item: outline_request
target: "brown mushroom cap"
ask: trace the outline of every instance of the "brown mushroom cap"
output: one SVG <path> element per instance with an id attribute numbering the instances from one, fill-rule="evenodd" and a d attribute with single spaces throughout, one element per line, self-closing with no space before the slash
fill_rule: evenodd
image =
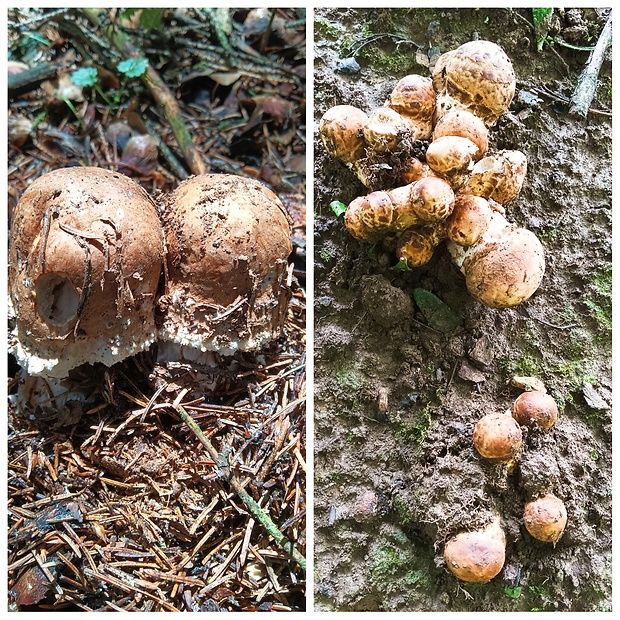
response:
<path id="1" fill-rule="evenodd" d="M 527 503 L 524 510 L 524 523 L 529 533 L 535 538 L 544 542 L 550 542 L 555 545 L 561 537 L 567 524 L 567 512 L 563 501 L 551 493 L 534 501 Z"/>
<path id="2" fill-rule="evenodd" d="M 527 171 L 527 158 L 522 152 L 514 150 L 505 150 L 483 158 L 475 164 L 464 189 L 468 193 L 494 200 L 503 205 L 515 199 L 521 190 Z"/>
<path id="3" fill-rule="evenodd" d="M 462 246 L 472 246 L 480 240 L 488 228 L 492 217 L 493 212 L 488 202 L 483 198 L 466 194 L 457 194 L 455 200 L 455 205 L 452 213 L 446 221 L 446 230 L 448 238 L 455 243 Z"/>
<path id="4" fill-rule="evenodd" d="M 426 160 L 431 169 L 438 174 L 447 178 L 457 175 L 466 175 L 473 168 L 475 155 L 478 151 L 478 146 L 467 138 L 456 136 L 443 136 L 432 142 L 429 146 L 426 153 Z M 454 187 L 460 186 L 465 179 L 460 177 Z"/>
<path id="5" fill-rule="evenodd" d="M 183 182 L 168 198 L 164 220 L 167 249 L 168 279 L 165 296 L 159 301 L 165 315 L 159 338 L 204 351 L 217 351 L 223 354 L 231 354 L 238 350 L 253 350 L 259 348 L 280 335 L 287 312 L 290 291 L 287 285 L 287 259 L 292 250 L 291 234 L 289 217 L 277 196 L 259 182 L 234 175 L 210 174 L 193 177 Z"/>
<path id="6" fill-rule="evenodd" d="M 37 179 L 23 194 L 16 208 L 11 234 L 9 266 L 10 293 L 17 323 L 15 353 L 19 362 L 29 373 L 64 379 L 70 370 L 82 364 L 100 362 L 108 366 L 148 347 L 155 339 L 154 306 L 162 265 L 164 249 L 162 230 L 154 203 L 139 185 L 124 175 L 93 167 L 76 167 L 56 170 Z"/>
<path id="7" fill-rule="evenodd" d="M 511 61 L 502 49 L 494 43 L 482 40 L 465 43 L 457 49 L 440 56 L 433 70 L 432 79 L 437 94 L 437 114 L 439 118 L 452 108 L 466 109 L 482 119 L 490 127 L 509 107 L 515 92 L 516 80 Z"/>
<path id="8" fill-rule="evenodd" d="M 413 209 L 420 219 L 426 222 L 435 222 L 445 220 L 450 214 L 454 208 L 455 198 L 453 190 L 445 180 L 432 176 L 428 176 L 423 178 L 411 185 L 411 198 Z"/>
<path id="9" fill-rule="evenodd" d="M 447 541 L 444 550 L 444 557 L 447 565 L 451 572 L 459 579 L 466 582 L 479 583 L 486 583 L 500 573 L 505 561 L 505 535 L 497 519 L 490 524 L 479 530 L 467 532 L 462 532 Z"/>
<path id="10" fill-rule="evenodd" d="M 557 420 L 558 414 L 558 408 L 556 403 L 552 396 L 546 393 L 539 391 L 531 391 L 523 393 L 517 398 L 512 407 L 512 414 L 519 424 L 527 426 L 532 426 L 536 425 L 545 430 L 549 430 L 554 425 Z"/>
<path id="11" fill-rule="evenodd" d="M 385 105 L 393 109 L 412 123 L 416 127 L 412 136 L 414 140 L 424 140 L 429 139 L 432 131 L 432 121 L 436 104 L 436 95 L 431 79 L 414 74 L 403 77 L 397 84 Z"/>
<path id="12" fill-rule="evenodd" d="M 415 268 L 423 265 L 429 262 L 439 241 L 433 228 L 426 227 L 420 228 L 412 228 L 403 232 L 398 239 L 396 252 L 399 259 L 406 261 L 407 266 L 411 268 Z"/>
<path id="13" fill-rule="evenodd" d="M 491 413 L 480 419 L 475 426 L 473 437 L 474 446 L 482 457 L 500 461 L 509 461 L 515 457 L 521 449 L 522 441 L 522 432 L 517 422 L 509 415 L 497 413 Z"/>
<path id="14" fill-rule="evenodd" d="M 490 243 L 479 242 L 481 249 L 466 257 L 461 268 L 466 277 L 466 285 L 470 293 L 481 302 L 491 307 L 511 307 L 529 299 L 538 288 L 544 275 L 545 265 L 543 248 L 536 235 L 525 229 L 509 226 L 500 238 Z"/>
<path id="15" fill-rule="evenodd" d="M 364 156 L 365 143 L 362 130 L 368 121 L 368 117 L 365 112 L 353 106 L 345 105 L 331 107 L 323 116 L 319 125 L 319 134 L 326 150 L 331 156 L 339 159 L 349 165 Z"/>
<path id="16" fill-rule="evenodd" d="M 436 124 L 433 131 L 433 141 L 446 136 L 455 136 L 469 139 L 479 148 L 472 158 L 476 161 L 482 158 L 488 149 L 488 130 L 483 121 L 473 114 L 465 110 L 452 110 L 444 115 Z"/>
<path id="17" fill-rule="evenodd" d="M 406 125 L 402 117 L 395 110 L 385 107 L 380 107 L 373 111 L 363 129 L 363 133 L 366 144 L 377 152 L 383 153 L 395 149 L 407 131 Z"/>

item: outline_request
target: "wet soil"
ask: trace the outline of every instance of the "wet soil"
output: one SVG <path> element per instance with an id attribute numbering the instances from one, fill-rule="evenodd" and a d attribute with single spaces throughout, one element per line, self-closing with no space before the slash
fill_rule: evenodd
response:
<path id="1" fill-rule="evenodd" d="M 556 11 L 554 42 L 546 42 L 538 53 L 530 10 L 398 10 L 318 9 L 315 14 L 315 150 L 315 607 L 320 610 L 452 611 L 610 610 L 611 598 L 611 114 L 611 76 L 610 56 L 603 64 L 597 94 L 587 119 L 571 117 L 563 97 L 570 97 L 590 52 L 566 47 L 594 45 L 605 22 L 605 11 Z M 347 204 L 365 190 L 350 171 L 325 153 L 316 132 L 321 115 L 334 104 L 351 104 L 368 111 L 380 106 L 399 79 L 410 72 L 428 76 L 428 59 L 477 37 L 500 43 L 514 64 L 518 85 L 511 109 L 490 132 L 491 149 L 520 149 L 528 157 L 528 173 L 521 195 L 507 207 L 507 219 L 534 232 L 543 242 L 547 268 L 541 287 L 529 301 L 512 309 L 489 309 L 468 296 L 462 276 L 441 246 L 429 264 L 413 271 L 394 270 L 395 259 L 379 247 L 354 241 L 329 206 L 334 199 Z M 471 444 L 474 423 L 486 413 L 507 411 L 521 390 L 510 383 L 515 375 L 541 379 L 560 407 L 560 419 L 550 432 L 524 429 L 524 448 L 514 473 L 481 459 Z M 506 561 L 502 572 L 488 584 L 464 584 L 449 572 L 443 558 L 443 543 L 456 532 L 489 522 L 497 514 L 507 535 Z M 566 502 L 568 526 L 556 547 L 531 538 L 522 522 L 525 501 L 551 491 Z M 414 289 L 425 289 L 446 303 L 462 324 L 452 332 L 434 328 L 412 298 Z"/>

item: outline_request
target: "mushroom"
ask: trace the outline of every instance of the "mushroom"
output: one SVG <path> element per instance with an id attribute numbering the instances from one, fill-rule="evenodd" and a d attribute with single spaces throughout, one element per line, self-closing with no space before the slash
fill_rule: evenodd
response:
<path id="1" fill-rule="evenodd" d="M 507 204 L 518 196 L 524 181 L 527 170 L 527 158 L 522 152 L 514 150 L 505 150 L 483 158 L 474 165 L 469 178 L 464 189 L 465 192 L 488 199 L 492 199 L 503 205 Z"/>
<path id="2" fill-rule="evenodd" d="M 154 306 L 163 262 L 164 248 L 162 229 L 154 203 L 138 184 L 121 174 L 94 167 L 74 167 L 55 170 L 37 179 L 23 194 L 16 208 L 11 233 L 9 259 L 9 289 L 16 325 L 13 351 L 20 365 L 30 374 L 64 379 L 72 369 L 83 364 L 102 363 L 109 366 L 147 348 L 155 339 Z"/>
<path id="3" fill-rule="evenodd" d="M 458 189 L 467 179 L 469 173 L 474 165 L 474 157 L 480 148 L 467 138 L 455 136 L 443 136 L 431 142 L 426 153 L 426 160 L 431 169 L 437 174 L 447 179 L 453 189 Z"/>
<path id="4" fill-rule="evenodd" d="M 404 261 L 409 268 L 419 267 L 428 263 L 431 259 L 437 246 L 444 239 L 443 228 L 427 226 L 412 228 L 405 231 L 398 237 L 396 254 L 400 261 Z"/>
<path id="5" fill-rule="evenodd" d="M 472 196 L 468 194 L 457 194 L 453 211 L 446 221 L 446 233 L 448 238 L 457 245 L 466 247 L 476 244 L 482 237 L 488 228 L 492 218 L 493 212 L 487 200 L 480 197 Z"/>
<path id="6" fill-rule="evenodd" d="M 488 130 L 482 120 L 473 114 L 465 110 L 452 110 L 443 116 L 436 124 L 433 131 L 433 141 L 437 140 L 442 137 L 451 136 L 466 138 L 475 144 L 478 148 L 473 158 L 476 161 L 482 158 L 488 150 Z"/>
<path id="7" fill-rule="evenodd" d="M 487 230 L 477 243 L 469 247 L 465 248 L 453 242 L 448 242 L 448 249 L 455 263 L 465 276 L 467 289 L 478 301 L 495 308 L 511 307 L 529 299 L 539 287 L 545 270 L 544 252 L 541 243 L 532 232 L 508 223 L 501 213 L 494 211 Z"/>
<path id="8" fill-rule="evenodd" d="M 410 127 L 412 140 L 425 140 L 430 138 L 432 130 L 432 121 L 436 104 L 436 95 L 431 79 L 414 74 L 401 78 L 392 92 L 385 106 L 394 110 L 407 120 Z"/>
<path id="9" fill-rule="evenodd" d="M 364 156 L 366 146 L 362 130 L 369 120 L 366 113 L 356 107 L 348 105 L 340 105 L 330 108 L 323 116 L 319 125 L 319 134 L 326 150 L 331 156 L 341 160 L 344 164 L 351 165 Z"/>
<path id="10" fill-rule="evenodd" d="M 432 77 L 433 85 L 437 93 L 437 107 L 436 116 L 438 120 L 451 109 L 465 109 L 482 119 L 487 126 L 491 126 L 509 107 L 515 92 L 516 80 L 511 61 L 498 44 L 483 40 L 465 43 L 455 50 L 446 53 L 439 57 L 433 69 Z"/>
<path id="11" fill-rule="evenodd" d="M 492 413 L 486 415 L 477 422 L 474 429 L 473 438 L 474 446 L 481 456 L 487 459 L 510 463 L 520 451 L 522 444 L 522 432 L 517 422 L 509 415 L 497 413 Z"/>
<path id="12" fill-rule="evenodd" d="M 167 278 L 165 294 L 160 300 L 163 319 L 159 334 L 166 355 L 170 355 L 165 343 L 172 343 L 181 349 L 180 353 L 218 352 L 224 356 L 240 351 L 259 349 L 280 335 L 287 314 L 290 291 L 287 260 L 292 250 L 290 219 L 278 196 L 259 182 L 234 175 L 207 174 L 190 178 L 179 185 L 166 201 L 163 220 L 167 247 Z"/>
<path id="13" fill-rule="evenodd" d="M 567 512 L 563 501 L 552 494 L 548 494 L 538 499 L 527 503 L 524 510 L 524 524 L 529 533 L 535 538 L 544 542 L 549 542 L 555 545 L 561 537 L 567 524 Z"/>
<path id="14" fill-rule="evenodd" d="M 490 524 L 478 530 L 461 532 L 447 541 L 444 550 L 444 558 L 449 569 L 457 578 L 465 582 L 480 583 L 486 583 L 499 574 L 503 567 L 505 560 L 505 535 L 497 517 Z"/>
<path id="15" fill-rule="evenodd" d="M 556 403 L 551 395 L 538 391 L 523 392 L 515 401 L 512 408 L 512 415 L 519 424 L 527 426 L 538 426 L 544 430 L 548 430 L 554 425 L 557 420 L 558 414 L 558 408 Z"/>

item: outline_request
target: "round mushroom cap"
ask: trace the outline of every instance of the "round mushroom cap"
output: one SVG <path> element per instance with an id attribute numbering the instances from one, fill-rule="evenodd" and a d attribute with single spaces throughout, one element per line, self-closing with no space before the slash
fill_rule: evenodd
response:
<path id="1" fill-rule="evenodd" d="M 555 545 L 561 537 L 567 524 L 567 512 L 563 501 L 552 494 L 548 494 L 536 500 L 528 503 L 527 503 L 524 510 L 524 523 L 529 533 L 535 538 L 544 542 L 550 542 Z"/>
<path id="2" fill-rule="evenodd" d="M 480 118 L 465 110 L 460 110 L 456 109 L 446 113 L 436 124 L 433 131 L 433 141 L 446 136 L 455 136 L 468 139 L 476 145 L 478 149 L 473 158 L 475 162 L 484 156 L 488 149 L 488 129 Z"/>
<path id="3" fill-rule="evenodd" d="M 500 204 L 504 205 L 516 198 L 521 190 L 527 171 L 527 158 L 522 152 L 514 150 L 505 150 L 483 158 L 474 165 L 471 175 L 466 184 L 465 191 L 474 195 L 494 200 Z"/>
<path id="4" fill-rule="evenodd" d="M 404 260 L 409 268 L 413 268 L 421 266 L 428 263 L 432 258 L 437 242 L 433 229 L 423 228 L 412 228 L 403 232 L 398 238 L 397 253 L 399 260 Z"/>
<path id="5" fill-rule="evenodd" d="M 433 141 L 429 146 L 426 153 L 426 160 L 431 169 L 439 175 L 449 178 L 454 175 L 462 175 L 467 174 L 473 167 L 475 157 L 479 147 L 467 138 L 456 136 L 443 136 Z M 459 178 L 459 185 L 463 183 Z"/>
<path id="6" fill-rule="evenodd" d="M 530 391 L 523 393 L 517 398 L 512 407 L 512 414 L 519 424 L 527 426 L 538 426 L 544 430 L 548 430 L 554 425 L 557 420 L 558 414 L 558 408 L 556 403 L 552 396 L 546 393 L 539 391 Z"/>
<path id="7" fill-rule="evenodd" d="M 424 140 L 429 139 L 432 131 L 432 121 L 436 105 L 436 95 L 431 79 L 415 74 L 403 77 L 397 84 L 385 105 L 394 110 L 414 124 L 417 129 L 414 133 L 413 140 Z"/>
<path id="8" fill-rule="evenodd" d="M 288 265 L 287 260 L 292 250 L 290 219 L 282 203 L 274 193 L 259 182 L 234 175 L 209 174 L 192 177 L 181 183 L 167 199 L 163 221 L 167 247 L 167 279 L 165 295 L 160 299 L 160 307 L 164 314 L 159 334 L 160 339 L 202 351 L 215 351 L 228 356 L 238 350 L 257 350 L 279 336 L 286 318 L 291 293 L 287 283 Z"/>
<path id="9" fill-rule="evenodd" d="M 455 198 L 454 192 L 448 183 L 439 177 L 429 176 L 421 179 L 412 184 L 410 194 L 413 209 L 420 219 L 426 222 L 436 222 L 444 220 L 448 217 L 454 208 Z"/>
<path id="10" fill-rule="evenodd" d="M 514 306 L 530 298 L 538 288 L 542 280 L 545 269 L 544 253 L 542 245 L 536 235 L 523 228 L 509 227 L 497 241 L 484 244 L 479 251 L 474 252 L 466 258 L 461 269 L 465 275 L 467 289 L 477 300 L 491 307 L 500 308 Z"/>
<path id="11" fill-rule="evenodd" d="M 340 105 L 330 108 L 323 116 L 319 125 L 319 134 L 326 150 L 331 156 L 339 159 L 346 164 L 350 164 L 363 157 L 364 157 L 365 143 L 362 130 L 368 121 L 368 117 L 365 112 L 353 106 L 347 105 Z"/>
<path id="12" fill-rule="evenodd" d="M 453 211 L 446 222 L 446 230 L 448 239 L 461 246 L 472 246 L 480 240 L 489 227 L 492 217 L 493 212 L 488 202 L 483 198 L 466 194 L 457 194 Z"/>
<path id="13" fill-rule="evenodd" d="M 522 432 L 517 422 L 509 415 L 497 413 L 491 413 L 480 419 L 475 426 L 473 437 L 474 446 L 482 457 L 500 461 L 510 461 L 518 454 L 522 445 Z"/>
<path id="14" fill-rule="evenodd" d="M 486 583 L 499 574 L 503 567 L 505 560 L 505 534 L 496 519 L 490 524 L 479 530 L 460 533 L 448 540 L 444 549 L 444 558 L 449 569 L 457 578 L 463 581 L 473 583 Z"/>
<path id="15" fill-rule="evenodd" d="M 392 109 L 385 107 L 380 107 L 373 111 L 363 129 L 364 138 L 367 145 L 376 151 L 382 153 L 395 149 L 398 145 L 406 131 L 406 126 L 402 116 Z"/>
<path id="16" fill-rule="evenodd" d="M 148 347 L 155 339 L 154 307 L 164 254 L 163 232 L 154 203 L 139 185 L 124 175 L 93 167 L 76 167 L 55 170 L 37 179 L 23 194 L 16 208 L 11 232 L 9 266 L 9 285 L 16 323 L 16 338 L 14 352 L 19 362 L 29 374 L 63 378 L 76 366 L 100 362 L 109 366 Z"/>
<path id="17" fill-rule="evenodd" d="M 437 117 L 439 118 L 452 108 L 466 109 L 482 119 L 487 126 L 491 126 L 509 107 L 515 93 L 516 81 L 512 63 L 501 47 L 489 41 L 479 40 L 466 43 L 458 48 L 440 56 L 433 70 L 432 78 L 434 87 L 437 93 Z"/>

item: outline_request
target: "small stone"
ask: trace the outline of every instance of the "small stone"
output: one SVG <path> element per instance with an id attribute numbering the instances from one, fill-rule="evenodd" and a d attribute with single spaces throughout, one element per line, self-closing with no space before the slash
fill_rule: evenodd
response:
<path id="1" fill-rule="evenodd" d="M 584 382 L 581 386 L 582 393 L 587 405 L 591 408 L 597 410 L 609 410 L 610 407 L 594 388 L 591 384 Z"/>
<path id="2" fill-rule="evenodd" d="M 361 67 L 353 57 L 352 57 L 339 60 L 336 67 L 336 71 L 340 73 L 347 74 L 356 74 L 361 71 Z"/>
<path id="3" fill-rule="evenodd" d="M 475 383 L 479 383 L 483 382 L 487 379 L 484 374 L 476 369 L 470 364 L 464 359 L 459 370 L 458 375 L 461 379 Z"/>
<path id="4" fill-rule="evenodd" d="M 494 354 L 489 345 L 488 339 L 483 336 L 476 341 L 471 349 L 469 350 L 468 355 L 470 359 L 484 366 L 488 366 L 493 362 Z"/>

